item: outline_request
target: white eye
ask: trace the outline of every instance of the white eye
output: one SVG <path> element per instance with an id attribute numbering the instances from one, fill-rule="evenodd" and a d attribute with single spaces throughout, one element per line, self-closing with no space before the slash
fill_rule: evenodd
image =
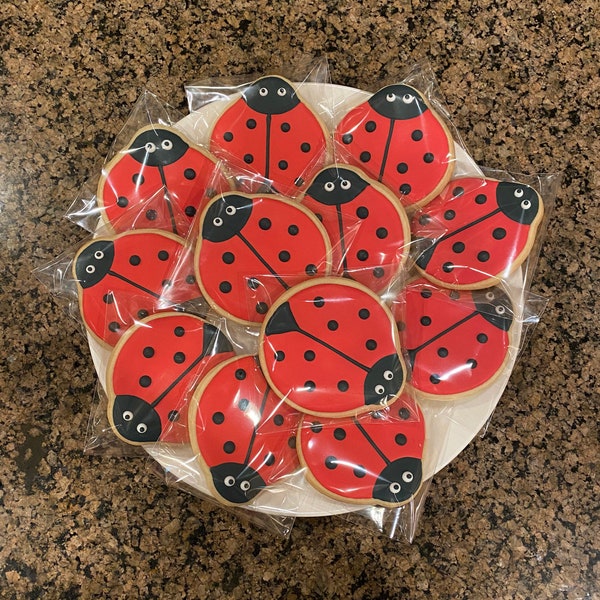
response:
<path id="1" fill-rule="evenodd" d="M 88 274 L 92 274 L 95 272 L 95 268 L 93 265 L 89 265 L 85 267 L 87 268 L 85 269 Z"/>
<path id="2" fill-rule="evenodd" d="M 521 198 L 524 194 L 524 190 L 520 188 L 516 190 L 515 189 L 514 196 L 517 198 Z"/>
<path id="3" fill-rule="evenodd" d="M 394 482 L 389 485 L 389 490 L 394 494 L 398 494 L 401 490 L 402 489 L 400 484 L 398 482 Z"/>
<path id="4" fill-rule="evenodd" d="M 98 260 L 102 260 L 104 257 L 104 253 L 101 251 L 96 251 L 94 254 L 94 258 Z"/>
<path id="5" fill-rule="evenodd" d="M 219 217 L 217 217 L 213 219 L 213 225 L 217 227 L 218 227 L 222 226 L 223 222 L 223 219 Z"/>
<path id="6" fill-rule="evenodd" d="M 324 189 L 328 192 L 330 192 L 334 190 L 335 188 L 335 184 L 332 182 L 328 182 L 324 185 Z"/>
<path id="7" fill-rule="evenodd" d="M 346 180 L 342 180 L 340 185 L 342 189 L 347 190 L 351 187 L 351 185 L 350 181 Z"/>
<path id="8" fill-rule="evenodd" d="M 142 423 L 141 423 L 137 426 L 136 430 L 137 428 L 138 433 L 142 434 L 146 433 L 147 429 L 147 428 L 146 424 Z"/>
<path id="9" fill-rule="evenodd" d="M 161 147 L 165 150 L 170 150 L 173 148 L 173 144 L 171 140 L 163 140 L 161 144 Z"/>
<path id="10" fill-rule="evenodd" d="M 528 210 L 531 206 L 531 201 L 526 199 L 521 202 L 521 208 L 525 210 Z"/>
<path id="11" fill-rule="evenodd" d="M 154 153 L 156 150 L 156 146 L 154 143 L 150 142 L 149 142 L 145 144 L 145 148 L 146 152 L 150 153 Z"/>
<path id="12" fill-rule="evenodd" d="M 408 471 L 402 474 L 402 479 L 405 483 L 409 483 L 413 481 L 414 477 L 413 473 L 412 473 Z"/>
<path id="13" fill-rule="evenodd" d="M 240 487 L 242 491 L 247 491 L 249 490 L 251 486 L 249 481 L 243 481 L 240 483 Z"/>
<path id="14" fill-rule="evenodd" d="M 282 97 L 286 95 L 287 92 L 285 88 L 282 87 L 277 90 L 277 94 Z"/>
<path id="15" fill-rule="evenodd" d="M 228 487 L 232 487 L 235 483 L 235 478 L 232 476 L 227 476 L 224 480 L 224 484 Z"/>
<path id="16" fill-rule="evenodd" d="M 233 215 L 237 212 L 235 207 L 230 205 L 228 206 L 227 206 L 225 211 L 227 215 L 233 216 L 231 215 Z"/>
<path id="17" fill-rule="evenodd" d="M 493 301 L 495 298 L 494 292 L 488 291 L 485 296 L 488 301 Z"/>
<path id="18" fill-rule="evenodd" d="M 263 88 L 265 87 L 261 88 L 260 88 L 259 92 L 260 96 L 262 96 L 264 97 L 268 95 L 268 91 L 267 88 Z"/>
<path id="19" fill-rule="evenodd" d="M 383 385 L 380 384 L 380 385 L 375 386 L 374 390 L 377 395 L 382 395 L 385 393 L 385 389 Z"/>
<path id="20" fill-rule="evenodd" d="M 407 104 L 411 103 L 414 99 L 414 96 L 410 94 L 407 93 L 402 97 L 402 101 L 406 104 Z"/>
<path id="21" fill-rule="evenodd" d="M 393 93 L 390 93 L 386 95 L 386 101 L 390 102 L 390 103 L 395 101 L 396 97 L 397 96 Z"/>
<path id="22" fill-rule="evenodd" d="M 125 411 L 122 416 L 123 420 L 128 422 L 132 420 L 133 418 L 133 413 L 130 411 Z"/>
<path id="23" fill-rule="evenodd" d="M 383 374 L 384 379 L 385 379 L 389 381 L 393 379 L 394 377 L 394 375 L 392 371 L 390 370 L 386 370 Z"/>
<path id="24" fill-rule="evenodd" d="M 500 306 L 495 307 L 495 312 L 500 315 L 501 315 L 505 314 L 506 310 L 505 307 L 500 305 Z"/>

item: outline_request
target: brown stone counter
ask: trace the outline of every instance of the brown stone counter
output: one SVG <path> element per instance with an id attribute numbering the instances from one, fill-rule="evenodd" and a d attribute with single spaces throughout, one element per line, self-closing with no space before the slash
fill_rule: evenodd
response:
<path id="1" fill-rule="evenodd" d="M 188 1 L 5 0 L 0 7 L 0 295 L 0 598 L 361 598 L 600 599 L 598 440 L 598 313 L 600 205 L 600 78 L 598 70 L 598 8 L 594 0 L 569 1 L 415 0 L 346 2 Z M 142 458 L 85 455 L 83 449 L 96 380 L 86 341 L 62 301 L 53 298 L 31 271 L 83 240 L 87 233 L 63 217 L 84 181 L 96 171 L 145 85 L 184 112 L 183 84 L 206 77 L 271 72 L 303 53 L 328 55 L 333 82 L 368 89 L 392 81 L 403 68 L 424 57 L 430 62 L 452 117 L 468 149 L 481 165 L 524 173 L 562 173 L 562 183 L 551 211 L 532 290 L 549 299 L 546 311 L 525 348 L 486 432 L 433 480 L 414 542 L 393 541 L 340 517 L 298 519 L 286 540 L 243 522 L 230 513 L 165 484 Z"/>

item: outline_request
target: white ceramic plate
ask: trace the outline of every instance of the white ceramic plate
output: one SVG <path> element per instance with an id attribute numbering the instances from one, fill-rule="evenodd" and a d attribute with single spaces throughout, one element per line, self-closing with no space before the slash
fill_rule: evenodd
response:
<path id="1" fill-rule="evenodd" d="M 508 292 L 515 308 L 513 331 L 513 346 L 505 368 L 489 387 L 473 396 L 454 401 L 435 401 L 416 396 L 424 414 L 426 426 L 425 454 L 423 467 L 424 479 L 428 479 L 445 467 L 467 446 L 487 423 L 503 393 L 513 369 L 520 341 L 523 303 L 522 288 L 523 280 L 520 268 L 511 277 L 507 283 Z M 298 472 L 262 492 L 245 507 L 272 515 L 289 516 L 322 516 L 340 514 L 360 510 L 365 506 L 336 501 L 318 492 L 307 483 L 302 473 Z M 199 467 L 190 445 L 153 444 L 144 448 L 169 474 L 169 480 L 179 482 L 207 496 L 211 496 L 204 474 Z M 366 92 L 338 85 L 306 83 L 297 85 L 299 93 L 329 127 L 334 127 L 337 121 L 332 115 L 342 115 L 351 107 L 363 101 L 370 95 Z M 208 132 L 227 102 L 214 102 L 183 118 L 177 125 L 186 135 L 201 145 L 208 147 Z M 90 337 L 89 341 L 92 358 L 101 383 L 104 388 L 109 352 Z M 482 176 L 481 171 L 464 150 L 457 144 L 456 155 L 455 176 L 471 175 Z M 245 351 L 252 351 L 251 345 L 257 340 L 244 340 Z"/>

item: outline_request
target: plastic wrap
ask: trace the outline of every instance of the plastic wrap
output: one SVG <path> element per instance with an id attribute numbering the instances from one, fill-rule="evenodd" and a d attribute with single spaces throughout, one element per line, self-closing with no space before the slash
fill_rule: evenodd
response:
<path id="1" fill-rule="evenodd" d="M 268 184 L 269 191 L 291 197 L 297 196 L 315 171 L 328 162 L 332 152 L 331 137 L 326 124 L 331 120 L 330 108 L 322 103 L 314 105 L 309 96 L 305 96 L 305 89 L 330 83 L 326 61 L 318 61 L 302 72 L 295 71 L 292 75 L 293 81 L 279 74 L 260 76 L 253 80 L 235 84 L 229 81 L 206 80 L 187 87 L 188 102 L 194 116 L 189 125 L 212 153 L 225 161 L 233 172 L 242 175 L 252 173 Z M 250 193 L 261 191 L 252 178 L 244 178 L 243 191 Z"/>
<path id="2" fill-rule="evenodd" d="M 222 162 L 185 134 L 177 124 L 183 117 L 147 90 L 140 97 L 125 125 L 117 137 L 99 175 L 86 183 L 67 214 L 68 218 L 92 232 L 103 226 L 109 232 L 119 233 L 135 229 L 162 229 L 181 236 L 186 236 L 197 212 L 201 210 L 215 194 L 233 189 L 234 183 L 226 172 Z"/>
<path id="3" fill-rule="evenodd" d="M 319 60 L 301 70 L 248 77 L 241 81 L 210 80 L 185 87 L 191 114 L 179 116 L 151 94 L 144 92 L 95 181 L 88 182 L 67 216 L 93 234 L 88 240 L 37 270 L 37 276 L 67 302 L 87 337 L 99 383 L 87 433 L 86 452 L 143 456 L 169 483 L 286 536 L 297 517 L 339 515 L 374 527 L 391 537 L 413 540 L 431 480 L 484 428 L 502 394 L 526 336 L 543 311 L 545 301 L 529 290 L 544 227 L 558 179 L 552 175 L 522 176 L 481 168 L 469 155 L 444 106 L 427 64 L 416 65 L 403 79 L 367 92 L 330 83 L 326 62 Z"/>

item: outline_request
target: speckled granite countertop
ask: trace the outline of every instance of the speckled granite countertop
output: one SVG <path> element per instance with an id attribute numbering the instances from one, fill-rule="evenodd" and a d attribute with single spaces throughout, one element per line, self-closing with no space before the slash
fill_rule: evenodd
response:
<path id="1" fill-rule="evenodd" d="M 1 271 L 0 450 L 0 597 L 5 598 L 464 598 L 600 598 L 598 455 L 598 316 L 599 245 L 600 91 L 596 2 L 453 0 L 432 3 L 421 0 L 342 2 L 242 2 L 166 0 L 107 3 L 88 0 L 5 0 L 0 7 L 0 110 L 0 249 Z M 337 518 L 299 519 L 288 539 L 278 538 L 165 484 L 138 459 L 83 455 L 82 450 L 96 379 L 84 339 L 64 310 L 32 276 L 32 269 L 82 240 L 86 233 L 62 217 L 82 183 L 105 154 L 144 84 L 183 109 L 183 83 L 208 76 L 270 71 L 303 51 L 328 53 L 334 82 L 367 88 L 423 56 L 429 59 L 466 145 L 480 164 L 522 172 L 563 172 L 563 181 L 549 225 L 532 290 L 549 298 L 548 309 L 525 350 L 487 431 L 433 480 L 415 543 L 395 542 Z"/>

